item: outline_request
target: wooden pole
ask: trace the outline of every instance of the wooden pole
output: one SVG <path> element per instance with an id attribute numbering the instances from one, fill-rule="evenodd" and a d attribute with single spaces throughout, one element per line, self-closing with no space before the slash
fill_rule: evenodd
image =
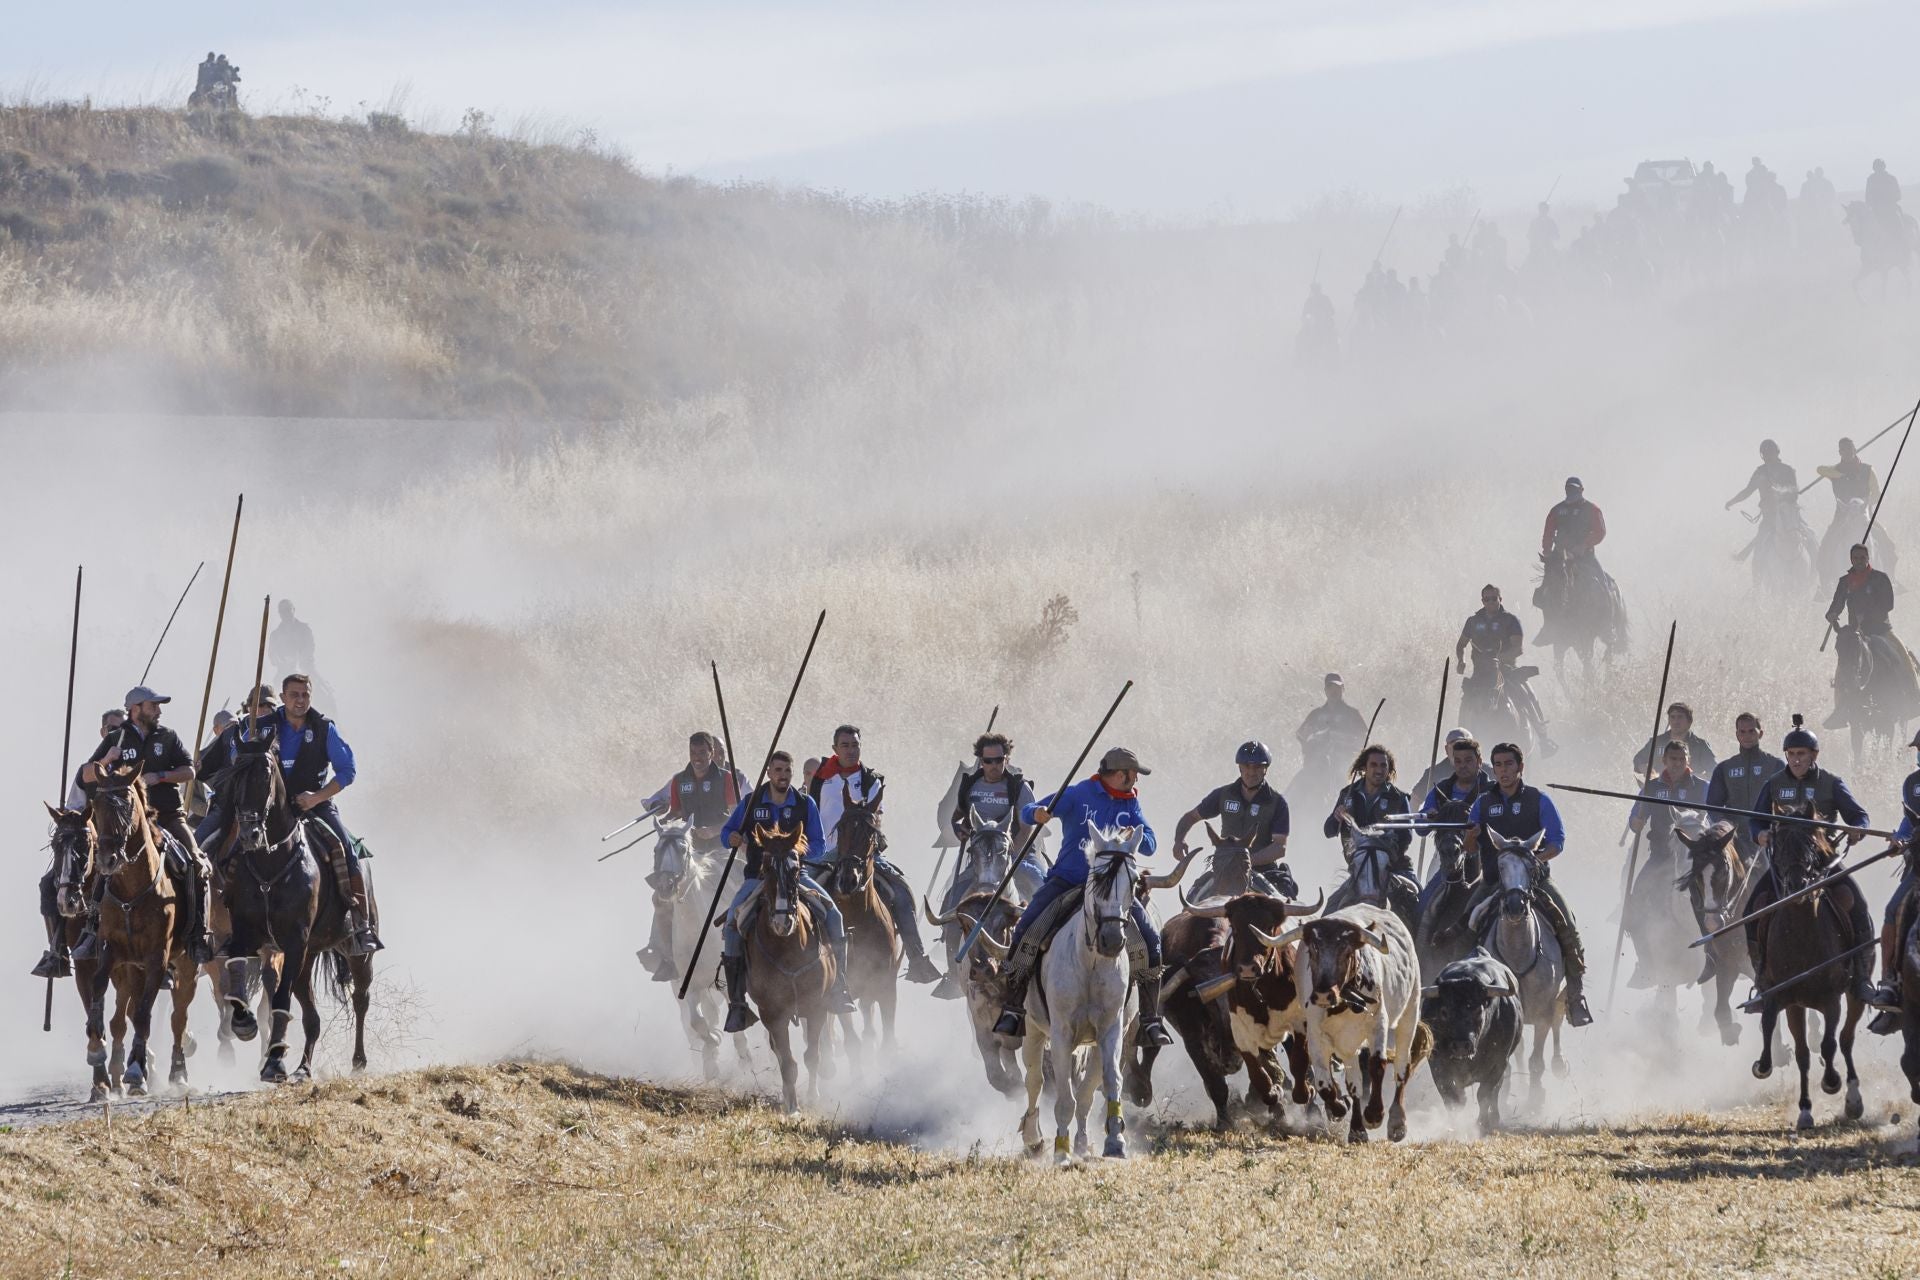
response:
<path id="1" fill-rule="evenodd" d="M 73 709 L 77 668 L 77 638 L 81 603 L 84 567 L 76 568 L 73 616 L 70 637 L 69 675 L 64 719 L 61 772 L 56 792 L 55 806 L 64 808 L 70 781 L 70 761 Z M 53 976 L 46 978 L 43 1015 L 43 1032 L 50 1032 L 54 982 Z"/>
<path id="2" fill-rule="evenodd" d="M 204 745 L 203 738 L 213 684 L 238 536 L 244 503 L 244 494 L 240 494 L 237 503 L 227 560 L 205 686 L 194 738 L 190 748 L 197 755 Z"/>
<path id="3" fill-rule="evenodd" d="M 1607 1008 L 1611 1015 L 1617 985 L 1638 850 L 1645 825 L 1634 834 L 1627 868 L 1626 879 L 1609 984 Z M 1648 762 L 1643 774 L 1643 788 L 1650 781 L 1656 760 L 1660 754 L 1657 741 L 1662 716 L 1665 710 L 1666 696 L 1677 629 L 1677 618 L 1671 624 L 1648 750 Z"/>

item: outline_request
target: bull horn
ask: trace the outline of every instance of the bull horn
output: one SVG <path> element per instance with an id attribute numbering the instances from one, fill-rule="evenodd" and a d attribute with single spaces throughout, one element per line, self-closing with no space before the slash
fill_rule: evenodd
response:
<path id="1" fill-rule="evenodd" d="M 1511 997 L 1516 994 L 1511 986 L 1501 985 L 1487 987 L 1487 994 L 1491 997 Z"/>
<path id="2" fill-rule="evenodd" d="M 1205 900 L 1199 905 L 1188 905 L 1188 913 L 1199 918 L 1217 919 L 1226 918 L 1228 899 L 1217 897 L 1209 900 Z"/>
<path id="3" fill-rule="evenodd" d="M 1200 851 L 1196 848 L 1190 851 L 1185 858 L 1179 860 L 1172 871 L 1161 874 L 1146 874 L 1141 879 L 1141 887 L 1148 890 L 1177 887 L 1190 863 L 1198 856 Z"/>
<path id="4" fill-rule="evenodd" d="M 936 927 L 943 927 L 954 922 L 957 917 L 957 911 L 948 913 L 943 916 L 934 912 L 928 899 L 923 894 L 922 905 L 926 918 L 930 924 Z"/>
<path id="5" fill-rule="evenodd" d="M 1390 943 L 1384 935 L 1372 930 L 1363 927 L 1362 931 L 1368 942 L 1381 952 L 1391 954 L 1392 950 Z"/>
<path id="6" fill-rule="evenodd" d="M 1433 998 L 1439 994 L 1440 988 L 1436 985 L 1432 986 L 1425 986 L 1421 988 L 1421 995 L 1423 999 L 1428 998 Z"/>
<path id="7" fill-rule="evenodd" d="M 1309 916 L 1317 913 L 1324 907 L 1326 896 L 1323 886 L 1319 891 L 1316 902 L 1311 907 L 1303 907 L 1296 903 L 1290 904 L 1283 904 L 1283 910 L 1286 917 Z"/>
<path id="8" fill-rule="evenodd" d="M 1169 1000 L 1189 982 L 1191 976 L 1184 965 L 1168 978 L 1163 984 L 1160 994 L 1160 998 L 1163 1003 Z"/>
<path id="9" fill-rule="evenodd" d="M 992 959 L 997 962 L 1005 962 L 1010 954 L 1010 947 L 1006 944 L 1000 942 L 989 933 L 983 930 L 978 935 L 978 944 L 985 948 Z M 973 924 L 969 922 L 969 929 Z"/>
<path id="10" fill-rule="evenodd" d="M 1277 949 L 1290 944 L 1299 938 L 1303 931 L 1301 926 L 1292 927 L 1277 935 L 1268 934 L 1255 926 L 1251 926 L 1253 933 L 1262 944 L 1271 949 Z"/>

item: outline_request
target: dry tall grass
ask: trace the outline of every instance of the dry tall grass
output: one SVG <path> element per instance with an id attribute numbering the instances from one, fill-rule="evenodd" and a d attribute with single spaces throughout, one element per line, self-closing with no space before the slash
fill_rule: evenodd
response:
<path id="1" fill-rule="evenodd" d="M 132 1118 L 97 1119 L 0 1134 L 0 1250 L 8 1275 L 461 1276 L 1015 1275 L 1611 1276 L 1708 1275 L 1895 1277 L 1915 1274 L 1912 1225 L 1920 1200 L 1908 1158 L 1873 1128 L 1838 1126 L 1801 1141 L 1785 1136 L 1776 1114 L 1681 1115 L 1552 1136 L 1518 1132 L 1480 1143 L 1361 1148 L 1180 1129 L 1132 1135 L 1143 1156 L 1069 1172 L 978 1154 L 924 1152 L 814 1118 L 787 1120 L 757 1101 L 590 1075 L 552 1064 L 512 1064 L 324 1084 Z"/>

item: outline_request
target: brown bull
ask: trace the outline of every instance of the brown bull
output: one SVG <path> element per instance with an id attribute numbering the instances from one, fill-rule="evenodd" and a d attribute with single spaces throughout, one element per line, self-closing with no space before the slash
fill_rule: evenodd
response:
<path id="1" fill-rule="evenodd" d="M 1296 1105 L 1307 1106 L 1310 1066 L 1304 1039 L 1305 1011 L 1298 997 L 1295 973 L 1297 946 L 1268 947 L 1260 937 L 1286 931 L 1288 919 L 1312 915 L 1324 905 L 1324 894 L 1311 906 L 1292 904 L 1264 894 L 1250 894 L 1194 907 L 1169 924 L 1166 934 L 1169 957 L 1173 956 L 1175 925 L 1198 947 L 1183 976 L 1169 984 L 1168 1007 L 1216 1106 L 1217 1122 L 1224 1116 L 1225 1073 L 1216 1072 L 1217 1091 L 1187 1030 L 1188 1018 L 1177 1013 L 1176 996 L 1198 1007 L 1205 1019 L 1217 1018 L 1218 1002 L 1224 997 L 1226 1030 L 1231 1044 L 1250 1073 L 1250 1094 L 1258 1094 L 1278 1121 L 1280 1105 L 1275 1047 L 1284 1046 L 1293 1080 L 1292 1095 Z M 1208 949 L 1218 940 L 1218 962 L 1208 965 Z M 1203 1035 L 1209 1058 L 1224 1059 Z"/>

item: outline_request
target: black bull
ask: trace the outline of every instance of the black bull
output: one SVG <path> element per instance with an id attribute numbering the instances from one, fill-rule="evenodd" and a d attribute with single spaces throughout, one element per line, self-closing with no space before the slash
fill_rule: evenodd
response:
<path id="1" fill-rule="evenodd" d="M 1442 969 L 1433 985 L 1424 989 L 1421 1016 L 1433 1034 L 1433 1050 L 1428 1063 L 1439 1092 L 1450 1109 L 1464 1105 L 1466 1087 L 1477 1086 L 1478 1122 L 1483 1133 L 1500 1127 L 1499 1102 L 1511 1061 L 1520 1048 L 1522 1036 L 1521 1008 L 1512 973 L 1481 950 Z"/>

